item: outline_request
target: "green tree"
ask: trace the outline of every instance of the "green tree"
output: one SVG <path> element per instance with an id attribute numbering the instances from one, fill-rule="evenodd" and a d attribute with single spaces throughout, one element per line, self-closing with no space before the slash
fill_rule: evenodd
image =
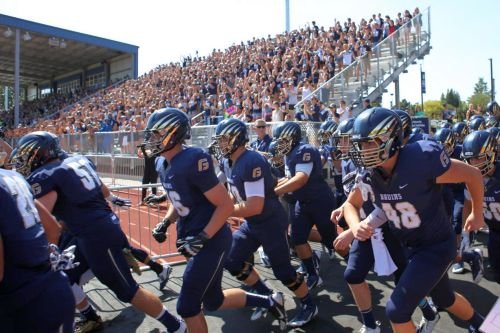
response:
<path id="1" fill-rule="evenodd" d="M 441 119 L 441 113 L 444 109 L 443 104 L 438 100 L 430 100 L 424 102 L 424 111 L 425 115 L 431 119 Z"/>
<path id="2" fill-rule="evenodd" d="M 443 102 L 454 107 L 454 108 L 458 108 L 460 106 L 461 100 L 459 93 L 455 91 L 452 89 L 448 89 L 446 93 L 446 94 L 445 98 Z"/>
<path id="3" fill-rule="evenodd" d="M 486 107 L 488 103 L 490 100 L 490 94 L 480 93 L 479 94 L 475 94 L 469 97 L 468 102 L 468 104 L 472 104 L 476 107 L 479 106 L 484 113 L 486 111 Z"/>
<path id="4" fill-rule="evenodd" d="M 400 109 L 408 112 L 410 111 L 412 106 L 410 102 L 405 99 L 402 99 L 400 103 Z"/>
<path id="5" fill-rule="evenodd" d="M 474 89 L 474 95 L 479 94 L 487 94 L 489 93 L 488 86 L 484 79 L 485 78 L 480 77 L 477 83 L 475 84 Z"/>
<path id="6" fill-rule="evenodd" d="M 486 110 L 487 103 L 489 102 L 490 98 L 488 87 L 487 83 L 486 83 L 482 77 L 481 76 L 476 84 L 475 83 L 474 90 L 474 94 L 467 99 L 468 104 L 473 104 L 475 108 L 476 107 L 480 107 L 483 112 Z"/>

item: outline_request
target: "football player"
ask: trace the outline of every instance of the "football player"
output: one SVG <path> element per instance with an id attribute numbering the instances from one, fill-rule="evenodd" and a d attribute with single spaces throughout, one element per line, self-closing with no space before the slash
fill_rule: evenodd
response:
<path id="1" fill-rule="evenodd" d="M 285 171 L 288 178 L 277 185 L 274 192 L 279 196 L 290 192 L 297 201 L 291 221 L 291 238 L 298 256 L 306 268 L 307 275 L 307 284 L 310 290 L 322 284 L 317 267 L 314 262 L 312 250 L 307 241 L 314 224 L 321 236 L 321 242 L 328 250 L 333 251 L 333 241 L 337 235 L 335 226 L 330 221 L 330 213 L 335 207 L 335 200 L 334 195 L 323 177 L 321 159 L 318 151 L 313 145 L 301 143 L 302 134 L 299 124 L 292 122 L 285 122 L 275 128 L 273 135 L 277 145 L 277 151 L 280 156 L 285 156 Z"/>
<path id="2" fill-rule="evenodd" d="M 248 137 L 246 125 L 238 119 L 227 119 L 217 125 L 215 139 L 220 150 L 224 156 L 230 160 L 230 170 L 228 180 L 229 190 L 235 202 L 233 216 L 242 218 L 246 220 L 233 235 L 232 247 L 225 265 L 226 269 L 239 280 L 250 286 L 259 294 L 268 295 L 273 293 L 262 281 L 250 262 L 246 259 L 261 246 L 269 259 L 273 272 L 278 279 L 300 299 L 302 305 L 298 314 L 288 323 L 290 327 L 300 327 L 311 321 L 318 313 L 317 306 L 313 303 L 303 276 L 295 271 L 291 264 L 287 239 L 288 226 L 286 213 L 274 192 L 275 183 L 269 164 L 259 153 L 245 148 Z"/>
<path id="3" fill-rule="evenodd" d="M 188 259 L 183 278 L 183 282 L 177 304 L 177 312 L 185 319 L 189 332 L 209 332 L 202 308 L 202 303 L 205 310 L 211 311 L 229 308 L 240 308 L 245 306 L 267 308 L 282 323 L 287 322 L 282 295 L 275 293 L 269 296 L 247 293 L 241 289 L 222 290 L 221 286 L 223 269 L 227 256 L 231 249 L 232 235 L 226 220 L 233 212 L 233 204 L 228 193 L 215 174 L 211 156 L 202 149 L 184 146 L 185 140 L 190 138 L 190 120 L 184 112 L 173 108 L 156 110 L 149 118 L 146 128 L 146 142 L 141 146 L 146 156 L 162 156 L 169 165 L 159 170 L 160 178 L 171 204 L 165 218 L 165 229 L 177 218 L 177 250 Z"/>
<path id="4" fill-rule="evenodd" d="M 59 220 L 63 221 L 69 232 L 75 236 L 77 245 L 93 274 L 114 292 L 119 300 L 130 303 L 140 310 L 158 320 L 171 332 L 184 332 L 186 327 L 184 322 L 170 314 L 157 296 L 139 286 L 133 278 L 122 250 L 129 247 L 127 239 L 120 227 L 118 217 L 113 213 L 104 196 L 105 189 L 95 170 L 95 166 L 85 156 L 77 155 L 61 159 L 62 151 L 56 137 L 51 133 L 40 131 L 25 135 L 18 143 L 12 160 L 17 170 L 26 177 L 39 201 Z"/>
<path id="5" fill-rule="evenodd" d="M 384 210 L 394 234 L 408 248 L 409 262 L 390 297 L 386 307 L 386 313 L 395 332 L 417 332 L 411 317 L 421 300 L 430 295 L 437 306 L 447 310 L 468 323 L 471 330 L 478 330 L 483 320 L 464 297 L 453 291 L 446 272 L 455 255 L 455 236 L 444 206 L 440 183 L 465 183 L 471 194 L 472 202 L 472 212 L 466 219 L 465 230 L 478 230 L 484 223 L 482 212 L 483 191 L 480 171 L 458 160 L 451 160 L 440 145 L 432 141 L 420 141 L 402 146 L 403 134 L 401 120 L 395 112 L 382 108 L 372 108 L 361 113 L 354 122 L 352 159 L 357 166 L 366 168 L 369 172 L 365 175 L 371 184 L 363 187 L 375 204 Z M 352 191 L 344 208 L 344 214 L 352 229 L 354 236 L 361 241 L 372 237 L 373 228 L 365 223 L 360 223 L 359 211 L 363 203 L 362 191 Z M 425 162 L 426 168 L 418 167 Z"/>
<path id="6" fill-rule="evenodd" d="M 470 134 L 465 138 L 462 152 L 462 156 L 467 163 L 479 169 L 484 179 L 484 189 L 485 193 L 484 197 L 483 206 L 484 218 L 489 228 L 488 251 L 490 265 L 493 271 L 494 280 L 500 284 L 500 170 L 496 158 L 497 152 L 496 148 L 497 142 L 497 138 L 492 134 L 486 131 L 478 131 Z M 464 214 L 468 214 L 472 208 L 471 194 L 466 188 L 465 193 Z M 478 268 L 483 269 L 482 265 Z"/>
<path id="7" fill-rule="evenodd" d="M 49 246 L 44 229 L 51 224 L 49 230 L 59 229 L 57 223 L 45 208 L 34 201 L 31 189 L 22 176 L 15 172 L 0 169 L 0 204 L 2 211 L 0 218 L 0 320 L 2 332 L 10 333 L 23 332 L 61 332 L 68 333 L 73 332 L 73 316 L 75 303 L 68 280 L 61 272 L 51 270 L 51 265 L 49 261 Z M 50 241 L 57 241 L 57 237 Z M 41 217 L 44 223 L 42 227 Z"/>

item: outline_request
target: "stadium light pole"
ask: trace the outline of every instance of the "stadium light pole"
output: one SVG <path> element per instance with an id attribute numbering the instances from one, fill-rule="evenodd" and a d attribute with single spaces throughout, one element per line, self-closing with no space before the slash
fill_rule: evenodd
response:
<path id="1" fill-rule="evenodd" d="M 491 96 L 491 101 L 495 101 L 495 84 L 493 76 L 493 67 L 492 58 L 489 58 L 490 66 L 490 78 Z"/>
<path id="2" fill-rule="evenodd" d="M 421 87 L 421 112 L 425 112 L 424 111 L 423 95 L 426 91 L 425 74 L 426 73 L 422 71 L 422 64 L 420 64 L 420 73 L 421 83 L 420 81 Z"/>
<path id="3" fill-rule="evenodd" d="M 285 0 L 285 26 L 286 32 L 290 32 L 290 5 L 289 0 Z"/>

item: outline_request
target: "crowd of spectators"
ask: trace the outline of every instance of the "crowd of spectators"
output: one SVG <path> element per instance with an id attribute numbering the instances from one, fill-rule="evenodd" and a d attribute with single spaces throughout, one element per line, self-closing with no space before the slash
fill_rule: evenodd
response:
<path id="1" fill-rule="evenodd" d="M 158 67 L 135 80 L 128 80 L 117 88 L 103 90 L 75 104 L 56 120 L 33 120 L 41 108 L 37 101 L 23 109 L 23 119 L 28 126 L 10 130 L 9 136 L 18 136 L 32 130 L 48 130 L 57 134 L 103 131 L 142 131 L 149 116 L 156 109 L 171 106 L 180 108 L 193 117 L 201 114 L 205 117 L 196 117 L 208 123 L 215 123 L 225 117 L 234 117 L 250 122 L 260 119 L 268 121 L 296 120 L 309 121 L 319 121 L 329 118 L 340 120 L 350 116 L 349 104 L 353 101 L 338 101 L 328 104 L 310 94 L 317 88 L 359 57 L 365 62 L 365 74 L 371 74 L 370 61 L 372 50 L 382 39 L 395 32 L 402 38 L 407 38 L 406 33 L 399 34 L 398 29 L 414 17 L 407 9 L 404 14 L 398 13 L 394 18 L 374 14 L 369 20 L 363 19 L 358 24 L 349 18 L 344 22 L 336 21 L 332 27 L 326 28 L 318 26 L 314 21 L 308 27 L 266 38 L 257 38 L 231 46 L 224 51 L 214 49 L 208 56 L 185 57 L 181 63 L 172 63 Z M 58 109 L 71 102 L 55 96 L 52 102 L 46 103 L 42 109 Z M 303 111 L 294 111 L 295 104 L 305 99 Z M 350 80 L 359 80 L 359 69 Z M 420 15 L 417 7 L 413 14 Z"/>

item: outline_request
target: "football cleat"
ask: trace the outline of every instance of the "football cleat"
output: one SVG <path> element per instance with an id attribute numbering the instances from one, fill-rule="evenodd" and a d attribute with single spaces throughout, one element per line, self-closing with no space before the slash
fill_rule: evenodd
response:
<path id="1" fill-rule="evenodd" d="M 320 260 L 321 252 L 316 250 L 314 250 L 312 254 L 313 263 L 317 274 L 319 275 L 320 271 Z"/>
<path id="2" fill-rule="evenodd" d="M 170 333 L 186 333 L 187 331 L 187 326 L 184 320 L 180 318 L 177 318 L 179 322 L 180 325 L 178 329 L 173 331 L 169 330 L 167 331 Z"/>
<path id="3" fill-rule="evenodd" d="M 257 307 L 253 312 L 250 319 L 252 320 L 250 321 L 255 321 L 261 319 L 259 318 L 264 318 L 267 316 L 268 310 L 268 309 L 260 307 Z"/>
<path id="4" fill-rule="evenodd" d="M 168 264 L 163 264 L 163 271 L 158 275 L 159 281 L 159 289 L 162 290 L 163 290 L 165 286 L 169 279 L 170 275 L 171 274 L 173 270 L 171 266 Z"/>
<path id="5" fill-rule="evenodd" d="M 474 257 L 473 258 L 470 264 L 471 265 L 472 277 L 473 282 L 477 284 L 480 282 L 484 274 L 484 268 L 482 251 L 481 250 L 476 248 L 472 252 Z"/>
<path id="6" fill-rule="evenodd" d="M 263 266 L 268 268 L 271 267 L 271 263 L 268 256 L 267 255 L 264 251 L 262 247 L 259 247 L 258 252 L 259 256 L 261 260 L 261 262 Z"/>
<path id="7" fill-rule="evenodd" d="M 417 328 L 417 333 L 431 333 L 433 330 L 435 326 L 440 319 L 440 317 L 439 313 L 436 313 L 436 315 L 435 319 L 430 321 L 426 319 L 423 317 Z"/>
<path id="8" fill-rule="evenodd" d="M 306 284 L 307 284 L 309 290 L 312 290 L 317 287 L 321 287 L 323 284 L 323 282 L 320 276 L 318 275 L 309 275 L 306 280 Z"/>
<path id="9" fill-rule="evenodd" d="M 359 333 L 380 333 L 380 327 L 372 328 L 368 327 L 365 325 L 364 325 L 360 328 Z"/>
<path id="10" fill-rule="evenodd" d="M 76 323 L 75 324 L 74 333 L 81 333 L 92 332 L 100 329 L 105 325 L 100 317 L 95 321 L 93 320 L 83 320 Z"/>
<path id="11" fill-rule="evenodd" d="M 292 328 L 296 328 L 301 327 L 312 321 L 317 315 L 318 314 L 318 310 L 317 306 L 315 304 L 311 305 L 302 305 L 300 309 L 298 314 L 288 323 L 288 326 Z"/>
<path id="12" fill-rule="evenodd" d="M 452 273 L 457 274 L 462 274 L 464 271 L 464 263 L 462 262 L 458 262 L 452 265 Z"/>
<path id="13" fill-rule="evenodd" d="M 285 309 L 284 302 L 285 304 L 284 294 L 281 292 L 276 292 L 269 296 L 269 297 L 271 301 L 271 306 L 268 311 L 278 320 L 281 331 L 285 329 L 287 325 L 287 315 Z"/>

